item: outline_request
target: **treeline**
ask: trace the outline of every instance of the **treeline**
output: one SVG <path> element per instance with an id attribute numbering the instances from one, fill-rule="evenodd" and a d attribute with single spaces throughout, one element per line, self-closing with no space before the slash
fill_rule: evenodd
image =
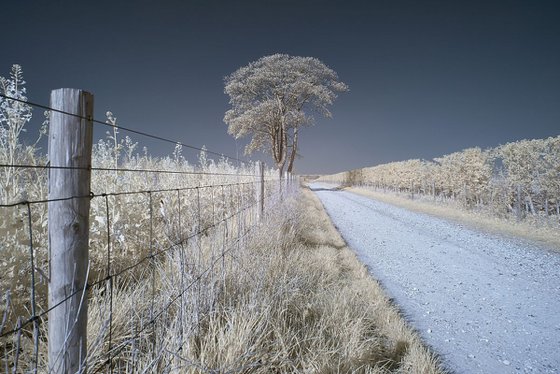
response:
<path id="1" fill-rule="evenodd" d="M 515 141 L 486 151 L 476 147 L 445 155 L 430 161 L 415 159 L 384 164 L 322 177 L 322 180 L 353 185 L 359 185 L 408 194 L 412 197 L 416 195 L 427 196 L 436 200 L 454 200 L 469 208 L 488 208 L 494 213 L 501 215 L 515 214 L 519 219 L 528 215 L 560 216 L 560 136 L 543 139 Z"/>

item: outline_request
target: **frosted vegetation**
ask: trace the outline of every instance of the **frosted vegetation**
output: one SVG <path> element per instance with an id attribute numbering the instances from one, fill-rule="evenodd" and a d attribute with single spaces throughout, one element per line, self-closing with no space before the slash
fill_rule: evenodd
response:
<path id="1" fill-rule="evenodd" d="M 115 288 L 125 301 L 135 293 L 148 293 L 139 286 L 150 273 L 155 261 L 162 266 L 172 257 L 177 257 L 176 250 L 140 264 L 131 271 L 125 269 L 141 262 L 153 252 L 164 251 L 180 244 L 188 261 L 183 258 L 181 269 L 191 281 L 220 254 L 217 248 L 226 249 L 256 222 L 256 164 L 235 164 L 223 158 L 216 161 L 208 158 L 205 151 L 200 152 L 197 163 L 189 163 L 183 155 L 181 146 L 177 145 L 170 156 L 157 158 L 151 156 L 145 148 L 139 153 L 139 144 L 128 136 L 122 136 L 116 127 L 93 145 L 92 167 L 117 170 L 93 170 L 91 183 L 90 234 L 89 238 L 90 256 L 89 283 L 100 281 L 110 272 L 114 274 L 124 271 L 115 281 Z M 10 207 L 0 207 L 0 307 L 1 331 L 8 331 L 16 327 L 19 321 L 25 321 L 31 317 L 31 271 L 35 270 L 35 288 L 37 299 L 37 314 L 47 310 L 48 258 L 47 203 L 29 204 L 29 213 L 27 202 L 48 199 L 48 169 L 42 168 L 48 164 L 48 158 L 38 146 L 38 142 L 48 131 L 48 120 L 44 121 L 36 142 L 27 145 L 26 126 L 32 118 L 32 106 L 0 97 L 0 204 L 15 204 Z M 28 326 L 19 337 L 23 348 L 16 349 L 16 340 L 6 336 L 0 340 L 2 368 L 13 366 L 19 354 L 28 365 L 32 365 L 32 326 Z M 14 65 L 9 78 L 0 78 L 0 93 L 26 101 L 26 91 L 21 66 Z M 92 319 L 97 308 L 106 308 L 105 282 L 92 291 Z M 97 329 L 90 341 L 103 345 L 106 329 L 107 309 L 100 314 Z M 266 194 L 271 200 L 277 189 L 276 173 L 266 169 Z M 111 112 L 107 112 L 107 123 L 118 126 L 117 119 Z M 30 228 L 34 255 L 34 266 L 30 261 Z M 109 194 L 150 190 L 154 192 L 116 195 Z M 40 350 L 46 349 L 44 330 L 42 330 Z M 156 298 L 160 306 L 165 304 L 165 297 L 157 293 Z M 134 172 L 129 169 L 156 170 L 161 172 Z M 103 348 L 92 345 L 91 355 Z M 147 316 L 140 311 L 137 321 Z M 42 320 L 41 330 L 46 328 L 46 320 Z M 204 305 L 213 301 L 209 295 Z M 23 164 L 29 167 L 12 167 Z M 225 238 L 224 230 L 230 230 Z M 94 297 L 99 293 L 105 297 Z"/>
<path id="2" fill-rule="evenodd" d="M 198 191 L 185 189 L 192 187 L 226 185 L 225 189 L 200 188 L 200 223 L 204 228 L 212 219 L 211 215 L 218 217 L 231 212 L 233 201 L 242 194 L 249 200 L 255 172 L 254 165 L 235 165 L 226 159 L 215 161 L 207 158 L 205 152 L 200 152 L 198 164 L 191 164 L 182 156 L 182 147 L 177 144 L 171 156 L 160 158 L 151 157 L 145 147 L 142 153 L 138 153 L 138 144 L 128 136 L 120 137 L 119 130 L 115 128 L 93 146 L 92 168 L 136 169 L 166 171 L 171 173 L 162 173 L 94 170 L 92 174 L 91 191 L 99 197 L 91 200 L 90 235 L 92 264 L 102 262 L 106 241 L 106 202 L 99 195 L 110 193 L 172 189 L 181 189 L 182 208 L 186 223 L 196 216 L 198 225 L 198 201 L 190 196 Z M 32 109 L 29 105 L 0 98 L 0 163 L 5 166 L 0 167 L 0 204 L 10 204 L 48 199 L 47 183 L 48 171 L 39 167 L 47 165 L 47 157 L 37 146 L 37 142 L 27 146 L 22 138 L 26 124 L 32 119 Z M 110 232 L 113 238 L 114 251 L 119 265 L 126 266 L 127 262 L 133 262 L 146 254 L 147 230 L 138 229 L 147 225 L 150 218 L 148 194 L 109 196 Z M 28 217 L 25 205 L 17 205 L 10 208 L 4 208 L 0 220 L 0 241 L 2 248 L 10 248 L 12 253 L 22 253 L 11 258 L 4 257 L 0 267 L 0 274 L 10 274 L 1 278 L 2 286 L 11 279 L 17 282 L 16 274 L 27 274 L 30 270 L 27 260 L 29 248 Z M 156 226 L 153 231 L 162 236 L 154 240 L 162 245 L 169 242 L 178 233 L 172 231 L 171 217 L 177 207 L 178 192 L 155 192 L 152 197 L 154 221 L 161 225 L 161 231 Z M 41 271 L 46 271 L 46 235 L 47 225 L 46 204 L 31 204 L 34 247 L 38 255 L 37 262 Z M 2 93 L 26 101 L 24 83 L 20 66 L 14 64 L 10 78 L 1 78 Z M 117 119 L 111 112 L 107 112 L 107 122 L 117 126 Z M 48 120 L 44 121 L 39 138 L 47 134 Z M 32 165 L 40 168 L 13 168 L 5 165 Z M 5 288 L 14 290 L 25 286 L 21 284 Z M 213 209 L 207 208 L 213 202 Z"/>
<path id="3" fill-rule="evenodd" d="M 384 164 L 322 177 L 322 180 L 357 186 L 367 186 L 380 190 L 400 193 L 432 200 L 453 203 L 468 209 L 482 211 L 501 218 L 533 219 L 552 224 L 560 222 L 560 136 L 544 139 L 522 140 L 505 144 L 485 151 L 477 147 L 467 149 L 440 157 L 431 161 L 415 159 Z"/>

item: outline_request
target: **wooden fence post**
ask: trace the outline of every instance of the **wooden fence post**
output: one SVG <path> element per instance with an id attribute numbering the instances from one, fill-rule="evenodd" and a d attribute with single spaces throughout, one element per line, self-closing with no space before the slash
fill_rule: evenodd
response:
<path id="1" fill-rule="evenodd" d="M 76 117 L 51 110 L 48 151 L 50 164 L 49 177 L 49 199 L 66 199 L 48 202 L 49 262 L 49 284 L 48 297 L 50 310 L 48 314 L 48 359 L 49 373 L 85 373 L 85 359 L 87 355 L 87 276 L 89 263 L 88 254 L 91 164 L 93 128 L 92 124 L 93 104 L 93 95 L 83 90 L 64 88 L 51 91 L 51 108 L 78 115 Z"/>
<path id="2" fill-rule="evenodd" d="M 257 187 L 257 200 L 258 212 L 257 216 L 259 221 L 261 221 L 264 215 L 265 197 L 264 173 L 264 164 L 261 160 L 257 165 L 257 176 L 258 180 Z"/>
<path id="3" fill-rule="evenodd" d="M 521 187 L 518 183 L 517 187 L 516 196 L 516 217 L 517 221 L 521 221 L 522 217 L 521 202 Z"/>

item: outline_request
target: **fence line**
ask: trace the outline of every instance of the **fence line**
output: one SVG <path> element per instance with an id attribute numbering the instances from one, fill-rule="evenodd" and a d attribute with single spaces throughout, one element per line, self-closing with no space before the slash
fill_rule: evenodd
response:
<path id="1" fill-rule="evenodd" d="M 100 285 L 112 278 L 118 277 L 131 270 L 133 270 L 147 261 L 164 254 L 187 241 L 205 233 L 206 232 L 233 218 L 238 216 L 247 210 L 255 207 L 258 203 L 253 203 L 232 214 L 223 218 L 215 223 L 187 236 L 180 242 L 174 243 L 167 247 L 143 257 L 137 262 L 122 269 L 115 273 L 110 274 L 110 245 L 108 245 L 108 263 L 107 267 L 108 275 L 104 278 L 94 282 L 87 283 L 85 287 L 78 288 L 71 294 L 52 307 L 37 315 L 33 314 L 31 318 L 21 324 L 19 331 L 27 325 L 33 323 L 47 315 L 49 311 L 60 306 L 64 302 L 76 295 L 82 293 L 85 289 L 87 290 Z M 0 337 L 4 337 L 12 334 L 18 331 L 18 329 L 14 329 L 9 331 L 0 333 Z M 30 239 L 30 257 L 33 262 L 33 254 L 32 239 Z M 110 243 L 110 232 L 108 223 L 108 233 L 107 234 L 108 238 L 107 243 Z M 114 194 L 103 194 L 102 196 L 106 198 L 110 196 L 114 196 Z M 28 234 L 32 235 L 31 226 Z M 107 222 L 109 222 L 109 215 L 107 212 Z M 230 184 L 229 186 L 240 185 L 238 184 Z M 108 213 L 108 200 L 106 200 L 107 208 Z M 221 185 L 217 187 L 222 187 L 227 185 Z M 168 191 L 178 191 L 176 190 L 165 190 Z M 30 203 L 25 203 L 28 207 Z M 146 191 L 148 194 L 150 191 Z"/>
<path id="2" fill-rule="evenodd" d="M 49 313 L 62 307 L 71 299 L 79 297 L 79 308 L 86 307 L 89 299 L 93 300 L 95 308 L 106 307 L 98 333 L 80 337 L 88 346 L 88 351 L 79 352 L 77 372 L 84 372 L 89 368 L 92 372 L 120 370 L 123 359 L 119 355 L 124 351 L 136 352 L 149 329 L 154 363 L 161 359 L 157 352 L 166 347 L 155 339 L 172 314 L 182 319 L 192 315 L 200 316 L 208 306 L 203 294 L 218 288 L 227 293 L 226 266 L 238 266 L 244 269 L 244 264 L 238 262 L 235 252 L 242 248 L 267 211 L 273 211 L 287 194 L 293 193 L 297 185 L 291 176 L 283 181 L 266 176 L 262 163 L 254 173 L 245 173 L 238 166 L 237 173 L 204 172 L 145 169 L 85 167 L 50 165 L 0 164 L 0 168 L 21 169 L 27 171 L 42 169 L 49 171 L 60 170 L 94 173 L 121 172 L 153 174 L 174 174 L 195 177 L 250 178 L 250 181 L 222 182 L 205 184 L 199 179 L 196 186 L 184 185 L 180 187 L 151 188 L 126 191 L 113 191 L 87 194 L 2 203 L 0 209 L 19 208 L 10 213 L 16 223 L 9 223 L 7 213 L 0 223 L 0 229 L 11 225 L 15 227 L 2 243 L 3 249 L 17 256 L 21 244 L 18 220 L 25 218 L 28 228 L 28 268 L 31 279 L 28 292 L 24 289 L 13 298 L 8 287 L 3 293 L 6 301 L 0 326 L 0 352 L 5 370 L 29 370 L 35 373 L 48 367 L 50 372 L 58 372 L 66 351 L 62 350 L 46 363 L 44 359 L 47 329 L 45 322 Z M 42 269 L 51 261 L 41 249 L 45 248 L 45 204 L 76 201 L 86 199 L 92 204 L 88 214 L 93 220 L 89 224 L 89 246 L 90 258 L 84 282 L 55 303 L 43 307 L 46 291 L 43 283 L 59 274 L 46 274 Z M 137 316 L 129 320 L 130 332 L 116 331 L 114 296 L 134 287 L 130 284 L 145 281 L 149 276 L 150 307 L 147 311 L 140 308 Z M 162 285 L 161 267 L 180 267 L 181 287 L 164 300 L 166 289 Z M 30 317 L 24 320 L 20 314 L 23 305 L 21 297 L 29 293 Z M 181 323 L 180 342 L 176 354 L 181 350 L 189 333 Z M 188 304 L 184 296 L 197 287 L 197 296 L 193 294 Z M 35 271 L 39 274 L 42 282 L 37 283 Z M 23 255 L 16 263 L 25 264 Z M 17 273 L 23 271 L 15 266 L 12 270 Z M 10 329 L 9 325 L 15 319 L 15 326 Z M 79 120 L 92 120 L 83 116 Z M 188 329 L 197 328 L 195 323 Z"/>
<path id="3" fill-rule="evenodd" d="M 0 204 L 0 208 L 13 207 L 21 205 L 25 205 L 42 204 L 50 202 L 55 202 L 76 199 L 93 199 L 98 197 L 113 196 L 121 196 L 128 195 L 145 194 L 161 192 L 166 192 L 181 191 L 201 189 L 217 187 L 237 185 L 247 185 L 255 183 L 253 182 L 244 182 L 240 183 L 236 183 L 212 185 L 194 186 L 174 188 L 149 190 L 129 191 L 112 192 L 96 194 L 90 191 L 90 194 L 81 196 L 71 196 L 51 199 L 35 200 L 29 201 L 25 200 L 9 204 Z M 265 179 L 265 181 L 277 181 L 274 179 Z"/>

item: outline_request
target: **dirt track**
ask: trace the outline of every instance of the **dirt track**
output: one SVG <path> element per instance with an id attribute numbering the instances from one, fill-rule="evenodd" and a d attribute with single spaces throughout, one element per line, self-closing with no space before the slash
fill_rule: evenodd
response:
<path id="1" fill-rule="evenodd" d="M 331 190 L 326 185 L 312 184 L 312 188 L 321 200 L 334 223 L 350 246 L 370 269 L 373 276 L 380 281 L 427 343 L 440 355 L 448 368 L 457 373 L 560 373 L 560 255 L 520 240 L 506 238 L 472 230 L 457 224 L 427 215 L 412 212 L 348 192 Z"/>

